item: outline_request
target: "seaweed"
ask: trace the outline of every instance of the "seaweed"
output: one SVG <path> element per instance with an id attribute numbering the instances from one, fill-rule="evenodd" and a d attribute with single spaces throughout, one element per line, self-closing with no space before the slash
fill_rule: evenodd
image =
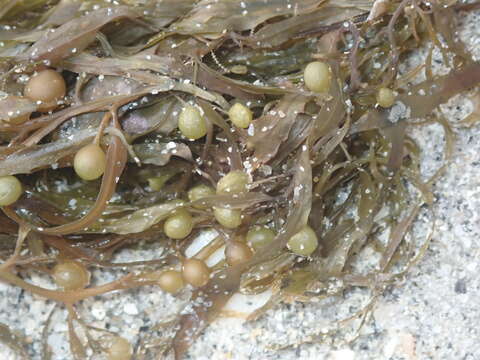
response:
<path id="1" fill-rule="evenodd" d="M 220 315 L 224 306 L 235 293 L 258 294 L 270 289 L 273 295 L 268 302 L 248 317 L 252 321 L 283 301 L 342 300 L 341 294 L 353 288 L 366 288 L 371 296 L 364 308 L 333 325 L 331 332 L 309 335 L 299 343 L 333 339 L 348 322 L 366 323 L 377 299 L 424 256 L 436 224 L 432 214 L 431 231 L 423 241 L 412 234 L 412 227 L 421 212 L 433 212 L 433 188 L 451 159 L 455 126 L 473 126 L 479 119 L 480 66 L 456 36 L 455 13 L 478 9 L 479 3 L 404 1 L 168 0 L 74 1 L 10 1 L 0 11 L 0 92 L 0 179 L 13 175 L 22 182 L 23 192 L 16 202 L 3 206 L 0 216 L 0 280 L 56 303 L 43 330 L 43 358 L 51 358 L 47 338 L 54 311 L 66 309 L 71 356 L 80 359 L 107 352 L 117 335 L 85 323 L 75 309 L 82 300 L 110 292 L 153 286 L 156 292 L 164 290 L 159 279 L 166 270 L 182 271 L 182 264 L 189 256 L 204 261 L 224 246 L 243 241 L 248 231 L 261 225 L 270 228 L 276 235 L 268 247 L 250 249 L 245 261 L 231 266 L 224 258 L 210 267 L 207 284 L 173 295 L 185 302 L 182 312 L 174 312 L 151 327 L 138 342 L 134 355 L 141 360 L 171 354 L 180 360 L 203 330 Z M 75 261 L 86 269 L 124 269 L 122 276 L 106 284 L 76 289 L 47 289 L 27 281 L 22 274 L 54 275 L 56 265 L 66 260 Z M 427 180 L 420 171 L 421 149 L 410 136 L 411 127 L 439 123 L 445 131 L 444 164 Z M 48 68 L 57 69 L 65 80 L 67 92 L 48 113 L 43 111 L 39 103 L 21 94 L 26 83 L 36 73 Z M 101 180 L 83 181 L 75 172 L 75 155 L 89 143 L 105 149 L 105 167 Z M 456 95 L 467 92 L 474 102 L 475 110 L 458 124 L 444 119 L 438 107 Z M 327 92 L 314 92 L 304 86 L 303 71 L 311 61 L 322 61 L 329 67 L 331 82 Z M 203 136 L 194 140 L 184 137 L 178 121 L 187 106 L 197 111 L 206 128 Z M 288 242 L 308 225 L 318 239 L 318 246 L 308 257 L 293 252 Z M 168 239 L 163 228 L 166 220 L 185 213 L 192 231 L 182 239 Z M 245 173 L 248 183 L 240 193 L 213 191 L 220 179 L 237 172 Z M 28 345 L 5 325 L 0 323 L 0 339 L 22 357 L 28 359 Z M 116 255 L 122 248 L 131 251 L 158 246 L 161 250 L 156 257 L 116 263 Z M 249 109 L 253 119 L 247 128 L 237 128 L 229 120 L 229 110 L 236 102 Z M 419 46 L 429 49 L 425 63 L 405 73 L 400 67 Z M 227 227 L 215 218 L 218 208 L 242 213 L 239 226 Z M 435 76 L 431 65 L 434 48 L 438 48 L 450 73 Z M 375 267 L 363 268 L 358 264 L 366 249 L 374 249 L 378 256 Z M 376 97 L 386 87 L 396 96 L 391 107 L 381 107 Z M 191 248 L 207 229 L 216 234 L 192 255 Z M 208 193 L 196 198 L 191 192 L 198 184 Z M 279 344 L 276 349 L 296 344 Z"/>
<path id="2" fill-rule="evenodd" d="M 0 340 L 3 344 L 8 346 L 22 359 L 29 359 L 27 348 L 27 344 L 26 340 L 17 334 L 13 333 L 9 328 L 9 327 L 5 325 L 0 323 Z"/>

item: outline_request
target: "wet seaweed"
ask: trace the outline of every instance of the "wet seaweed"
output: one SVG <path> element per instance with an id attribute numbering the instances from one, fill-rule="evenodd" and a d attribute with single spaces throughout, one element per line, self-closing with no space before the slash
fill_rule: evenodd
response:
<path id="1" fill-rule="evenodd" d="M 205 230 L 216 232 L 214 239 L 192 255 L 202 262 L 223 246 L 241 243 L 248 248 L 243 262 L 233 264 L 223 259 L 208 269 L 207 282 L 177 296 L 187 301 L 182 313 L 176 312 L 149 329 L 134 351 L 136 358 L 146 359 L 171 355 L 180 360 L 200 334 L 220 313 L 234 293 L 255 294 L 270 290 L 273 294 L 268 303 L 250 315 L 251 321 L 282 301 L 308 301 L 333 297 L 353 288 L 367 288 L 371 297 L 363 309 L 336 324 L 332 331 L 307 337 L 299 343 L 331 340 L 348 321 L 357 321 L 358 329 L 365 323 L 377 299 L 423 257 L 432 234 L 418 240 L 410 230 L 421 212 L 433 211 L 433 187 L 447 167 L 452 154 L 455 126 L 471 126 L 478 121 L 480 66 L 456 36 L 455 13 L 477 9 L 479 3 L 465 4 L 455 1 L 350 1 L 222 0 L 116 1 L 117 5 L 97 0 L 80 1 L 7 1 L 0 12 L 0 179 L 14 177 L 22 181 L 23 191 L 16 201 L 3 205 L 0 217 L 0 280 L 57 303 L 48 320 L 43 335 L 44 359 L 52 356 L 47 344 L 49 323 L 59 304 L 68 311 L 68 337 L 73 358 L 83 359 L 92 354 L 106 354 L 118 338 L 116 334 L 87 325 L 75 311 L 81 300 L 110 292 L 155 285 L 159 292 L 165 290 L 160 279 L 170 269 L 181 273 L 187 250 Z M 124 275 L 107 284 L 71 289 L 47 289 L 26 281 L 21 274 L 36 273 L 55 278 L 56 264 L 75 261 L 90 277 L 89 268 L 124 268 Z M 421 150 L 409 135 L 411 127 L 439 123 L 445 131 L 444 165 L 426 180 L 420 170 Z M 23 89 L 31 78 L 48 68 L 56 69 L 66 82 L 66 94 L 48 111 L 42 110 L 42 103 L 23 95 Z M 75 167 L 75 156 L 89 143 L 105 150 L 105 168 L 99 180 L 83 181 Z M 456 125 L 444 118 L 438 107 L 456 95 L 469 92 L 476 109 Z M 316 92 L 306 86 L 306 65 L 319 60 L 329 69 L 330 82 L 326 91 Z M 116 263 L 115 254 L 124 247 L 133 252 L 145 241 L 161 245 L 159 258 Z M 275 234 L 269 246 L 258 248 L 244 242 L 249 230 L 265 225 Z M 24 342 L 6 326 L 0 324 L 0 340 L 25 359 L 29 357 Z M 316 238 L 315 249 L 306 255 L 296 251 L 291 241 L 308 226 Z M 244 129 L 229 122 L 229 111 L 236 102 L 246 108 L 253 119 Z M 205 129 L 194 141 L 182 133 L 182 116 L 188 107 L 195 109 L 189 119 Z M 400 68 L 411 52 L 421 47 L 430 49 L 425 63 L 407 72 Z M 177 239 L 166 236 L 169 219 L 180 216 L 190 225 L 188 234 Z M 243 173 L 239 192 L 222 191 L 220 184 L 229 173 Z M 438 48 L 450 73 L 440 76 L 432 73 L 432 52 Z M 379 260 L 374 268 L 362 269 L 358 262 L 367 247 L 375 250 Z M 219 217 L 219 209 L 239 216 L 240 222 L 231 227 Z M 392 92 L 394 99 L 387 107 L 379 96 L 382 88 Z M 201 198 L 192 191 L 199 185 L 203 186 Z"/>

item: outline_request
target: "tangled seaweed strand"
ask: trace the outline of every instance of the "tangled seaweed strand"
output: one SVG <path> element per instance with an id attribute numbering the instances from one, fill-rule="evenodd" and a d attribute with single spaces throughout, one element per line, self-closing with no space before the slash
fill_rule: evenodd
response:
<path id="1" fill-rule="evenodd" d="M 454 16 L 457 12 L 478 9 L 480 4 L 451 1 L 247 0 L 242 2 L 222 0 L 115 1 L 116 5 L 103 1 L 8 0 L 0 10 L 3 29 L 0 33 L 0 196 L 3 177 L 16 176 L 24 189 L 19 199 L 2 207 L 0 218 L 0 280 L 55 302 L 67 310 L 70 349 L 75 359 L 86 359 L 87 353 L 109 354 L 115 346 L 125 346 L 114 333 L 87 325 L 76 312 L 75 306 L 84 299 L 119 290 L 155 285 L 160 290 L 186 295 L 185 287 L 192 289 L 188 311 L 154 325 L 133 351 L 136 360 L 172 355 L 181 360 L 194 340 L 214 320 L 234 293 L 257 294 L 272 289 L 271 301 L 251 315 L 253 319 L 284 299 L 303 301 L 332 297 L 346 290 L 359 287 L 371 290 L 371 302 L 354 316 L 363 323 L 383 290 L 397 281 L 425 254 L 429 240 L 405 241 L 418 214 L 433 205 L 432 187 L 446 166 L 425 181 L 420 172 L 420 149 L 408 135 L 409 127 L 437 121 L 445 129 L 445 165 L 451 156 L 453 134 L 449 123 L 436 110 L 451 97 L 480 85 L 480 66 L 455 36 Z M 58 264 L 73 264 L 87 273 L 94 268 L 124 268 L 129 273 L 105 285 L 49 290 L 24 280 L 26 272 L 60 277 Z M 61 72 L 68 92 L 46 113 L 37 99 L 22 96 L 25 83 L 36 73 L 51 68 Z M 94 143 L 106 152 L 106 164 L 100 180 L 82 181 L 72 168 L 74 157 L 83 146 Z M 135 253 L 139 243 L 161 244 L 162 252 L 157 259 L 124 263 L 114 262 L 115 253 L 126 247 Z M 304 69 L 315 60 L 329 72 L 325 91 L 313 92 L 304 84 Z M 426 63 L 403 75 L 398 69 L 407 56 L 422 45 L 431 49 Z M 194 255 L 195 272 L 187 271 L 186 251 L 206 229 L 214 230 L 217 236 Z M 0 339 L 23 358 L 29 357 L 20 337 L 0 323 Z M 435 77 L 431 69 L 432 50 L 438 48 L 451 72 Z M 380 254 L 377 266 L 362 271 L 357 264 L 368 246 Z M 209 268 L 203 262 L 225 245 L 228 258 Z M 268 247 L 244 240 L 262 226 Z M 227 114 L 235 103 L 238 115 L 248 128 L 235 127 Z M 44 328 L 44 360 L 52 356 L 46 342 L 53 310 Z M 468 125 L 478 120 L 478 109 L 463 121 Z M 415 84 L 410 80 L 423 71 L 426 80 Z M 304 341 L 323 341 L 328 333 Z M 196 140 L 189 140 L 183 135 L 188 129 Z M 182 235 L 169 239 L 165 233 Z"/>

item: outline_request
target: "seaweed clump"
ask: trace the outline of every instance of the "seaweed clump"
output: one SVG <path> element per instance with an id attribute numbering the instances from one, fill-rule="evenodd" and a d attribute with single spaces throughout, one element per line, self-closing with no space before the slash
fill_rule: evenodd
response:
<path id="1" fill-rule="evenodd" d="M 478 3 L 408 0 L 399 1 L 169 0 L 160 2 L 136 0 L 102 1 L 7 1 L 0 11 L 0 87 L 0 223 L 1 249 L 0 280 L 60 304 L 68 311 L 68 329 L 72 355 L 79 360 L 87 357 L 88 351 L 113 359 L 158 358 L 172 352 L 180 360 L 192 342 L 219 313 L 233 293 L 256 294 L 272 288 L 274 296 L 255 316 L 284 299 L 307 300 L 334 296 L 355 286 L 369 289 L 374 300 L 422 257 L 429 243 L 409 236 L 414 219 L 433 204 L 432 186 L 445 167 L 426 180 L 420 174 L 420 149 L 408 135 L 408 127 L 438 121 L 446 133 L 445 164 L 449 159 L 453 137 L 450 125 L 436 109 L 451 97 L 480 84 L 480 66 L 455 36 L 454 13 L 479 8 Z M 76 314 L 74 306 L 86 298 L 149 285 L 175 295 L 191 289 L 189 310 L 156 327 L 170 326 L 173 336 L 143 338 L 136 348 L 114 333 L 89 326 Z M 115 253 L 126 247 L 135 252 L 140 243 L 163 249 L 155 260 L 115 263 Z M 401 75 L 399 66 L 409 53 L 422 45 L 431 49 L 426 63 Z M 109 283 L 90 287 L 92 269 L 121 267 L 129 273 Z M 58 290 L 43 288 L 24 279 L 24 273 L 41 272 L 55 280 Z M 439 48 L 451 73 L 434 77 L 431 62 L 433 49 Z M 208 228 L 216 237 L 189 258 L 184 251 Z M 373 248 L 379 256 L 376 265 L 361 271 L 356 264 L 366 248 Z M 25 357 L 19 338 L 2 325 L 0 338 Z M 210 267 L 205 260 L 224 246 L 226 257 Z M 372 302 L 355 316 L 365 320 Z M 426 80 L 414 83 L 412 79 L 422 72 Z M 43 358 L 49 358 L 49 348 L 45 345 Z"/>

